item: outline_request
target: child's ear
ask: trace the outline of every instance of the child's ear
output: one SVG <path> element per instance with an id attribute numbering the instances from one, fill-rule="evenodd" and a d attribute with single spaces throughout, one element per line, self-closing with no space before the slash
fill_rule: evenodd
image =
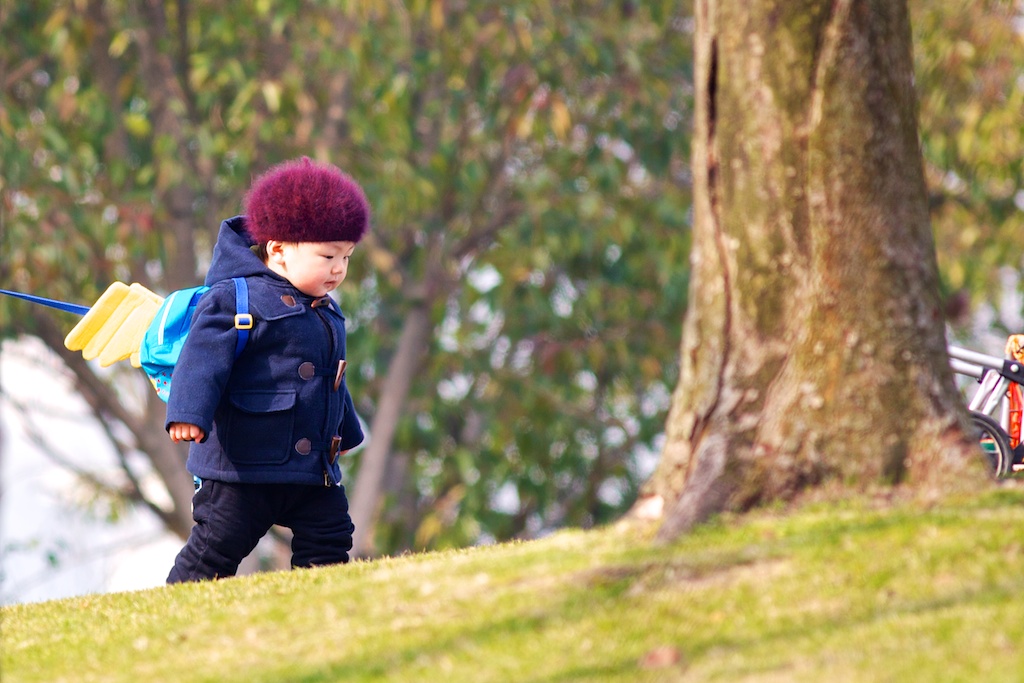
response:
<path id="1" fill-rule="evenodd" d="M 268 240 L 266 244 L 266 250 L 268 261 L 272 261 L 278 263 L 280 263 L 284 257 L 284 242 L 276 240 Z"/>

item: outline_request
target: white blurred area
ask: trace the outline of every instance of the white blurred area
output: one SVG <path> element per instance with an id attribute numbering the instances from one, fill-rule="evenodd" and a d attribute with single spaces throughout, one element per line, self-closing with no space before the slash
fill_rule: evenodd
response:
<path id="1" fill-rule="evenodd" d="M 38 339 L 29 338 L 0 345 L 0 527 L 0 604 L 44 601 L 93 593 L 129 591 L 162 585 L 182 542 L 164 530 L 154 514 L 143 508 L 125 508 L 112 516 L 109 503 L 93 498 L 77 476 L 48 456 L 27 428 L 23 411 L 27 411 L 35 432 L 43 434 L 56 449 L 58 457 L 105 480 L 116 477 L 120 465 L 102 429 L 90 415 L 80 396 L 70 389 L 71 383 L 61 362 Z"/>

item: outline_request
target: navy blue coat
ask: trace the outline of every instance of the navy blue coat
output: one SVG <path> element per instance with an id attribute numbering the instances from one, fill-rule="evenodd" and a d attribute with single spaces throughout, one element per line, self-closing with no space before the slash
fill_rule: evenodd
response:
<path id="1" fill-rule="evenodd" d="M 191 445 L 186 469 L 199 478 L 230 482 L 338 485 L 342 477 L 335 453 L 356 447 L 365 438 L 344 380 L 335 388 L 337 369 L 346 352 L 345 320 L 337 304 L 311 306 L 316 301 L 293 287 L 287 280 L 270 270 L 250 248 L 251 242 L 244 230 L 244 217 L 238 216 L 222 222 L 206 282 L 211 288 L 199 301 L 187 339 L 173 373 L 166 425 L 177 422 L 199 425 L 207 437 Z M 234 357 L 237 334 L 234 324 L 236 311 L 235 290 L 230 277 L 245 276 L 249 291 L 249 309 L 254 318 L 247 345 L 236 361 Z"/>

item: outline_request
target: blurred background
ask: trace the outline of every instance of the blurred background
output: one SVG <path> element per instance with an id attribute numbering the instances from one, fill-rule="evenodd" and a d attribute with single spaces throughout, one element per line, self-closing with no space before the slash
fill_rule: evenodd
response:
<path id="1" fill-rule="evenodd" d="M 202 282 L 220 220 L 238 213 L 251 179 L 278 161 L 305 155 L 337 165 L 361 182 L 373 206 L 372 235 L 359 246 L 338 297 L 348 320 L 349 386 L 371 438 L 345 460 L 345 475 L 362 557 L 537 537 L 564 526 L 588 527 L 612 521 L 628 510 L 657 462 L 665 419 L 678 374 L 677 358 L 688 283 L 693 22 L 690 2 L 530 2 L 318 0 L 190 1 L 67 0 L 31 3 L 0 2 L 0 287 L 90 305 L 112 281 L 139 282 L 159 294 Z M 160 585 L 191 524 L 191 477 L 183 470 L 185 452 L 163 432 L 164 408 L 141 372 L 124 363 L 103 369 L 62 347 L 75 316 L 0 297 L 0 554 L 0 600 L 17 602 Z M 1024 248 L 1024 2 L 911 0 L 923 153 L 951 341 L 999 355 L 1007 333 L 1023 331 L 1020 275 Z M 286 531 L 276 529 L 247 562 L 247 571 L 287 567 Z"/>

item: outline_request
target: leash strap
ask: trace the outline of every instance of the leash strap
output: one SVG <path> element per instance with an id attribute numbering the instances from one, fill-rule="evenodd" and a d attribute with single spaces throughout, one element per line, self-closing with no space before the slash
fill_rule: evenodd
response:
<path id="1" fill-rule="evenodd" d="M 90 307 L 70 303 L 9 290 L 0 289 L 0 294 L 2 294 L 21 299 L 31 302 L 83 316 L 90 311 Z"/>

